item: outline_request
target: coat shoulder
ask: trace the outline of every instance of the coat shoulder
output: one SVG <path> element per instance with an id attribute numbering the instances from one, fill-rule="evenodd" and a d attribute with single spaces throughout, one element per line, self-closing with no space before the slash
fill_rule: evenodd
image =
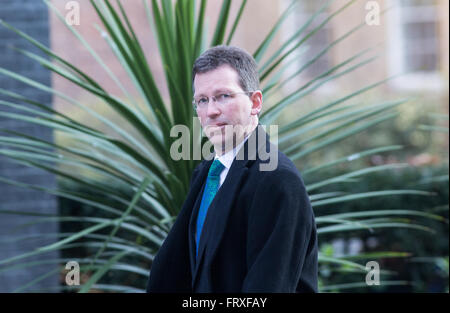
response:
<path id="1" fill-rule="evenodd" d="M 269 180 L 275 184 L 282 184 L 280 185 L 293 184 L 299 186 L 304 186 L 303 180 L 299 171 L 293 162 L 282 152 L 277 150 L 277 154 L 272 154 L 269 160 L 265 160 L 259 159 L 251 166 L 251 170 L 258 173 L 257 174 L 261 180 L 267 181 Z M 272 166 L 269 170 L 263 170 L 261 165 L 269 162 L 276 163 L 276 166 Z M 275 156 L 276 160 L 273 159 Z"/>

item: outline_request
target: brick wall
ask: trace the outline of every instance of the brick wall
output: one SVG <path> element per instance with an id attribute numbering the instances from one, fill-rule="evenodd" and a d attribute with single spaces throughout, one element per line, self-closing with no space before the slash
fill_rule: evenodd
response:
<path id="1" fill-rule="evenodd" d="M 52 50 L 58 55 L 69 61 L 100 83 L 105 90 L 120 97 L 124 97 L 121 91 L 105 71 L 95 60 L 86 49 L 62 23 L 51 10 L 49 18 L 51 27 L 51 40 Z M 231 44 L 240 46 L 253 53 L 275 23 L 279 15 L 279 1 L 265 0 L 263 7 L 260 0 L 249 0 L 238 29 Z M 88 0 L 78 0 L 80 7 L 80 25 L 73 26 L 85 39 L 108 66 L 125 88 L 135 97 L 140 97 L 128 75 L 94 25 L 99 25 L 101 29 L 105 28 Z M 121 1 L 122 5 L 130 18 L 131 23 L 142 46 L 150 67 L 155 76 L 155 80 L 164 98 L 167 99 L 169 93 L 166 89 L 164 72 L 160 61 L 158 45 L 148 22 L 143 1 Z M 99 101 L 94 99 L 87 92 L 61 77 L 54 74 L 52 83 L 56 89 L 86 104 L 95 104 Z M 208 1 L 205 14 L 209 27 L 209 41 L 212 37 L 223 1 Z M 231 6 L 230 21 L 228 25 L 228 33 L 231 29 L 232 23 L 240 7 L 240 1 L 233 1 Z M 68 0 L 58 0 L 53 3 L 55 7 L 63 16 L 69 11 L 64 8 Z M 65 102 L 57 98 L 54 101 L 54 107 L 62 110 L 72 107 Z M 268 48 L 272 52 L 276 50 L 277 43 Z M 116 6 L 113 0 L 111 5 Z"/>
<path id="2" fill-rule="evenodd" d="M 18 230 L 18 226 L 36 219 L 12 215 L 0 214 L 0 260 L 15 256 L 30 251 L 49 242 L 43 235 L 51 233 L 57 233 L 58 227 L 56 223 L 41 223 Z M 48 11 L 46 6 L 43 2 L 34 0 L 2 0 L 0 8 L 0 18 L 8 23 L 25 32 L 45 45 L 49 45 L 49 34 Z M 0 26 L 0 67 L 13 71 L 46 85 L 50 85 L 51 81 L 50 73 L 31 60 L 9 48 L 11 46 L 38 51 L 13 32 Z M 56 214 L 57 210 L 57 202 L 55 197 L 43 192 L 17 187 L 0 182 L 0 210 L 9 210 Z M 0 156 L 0 177 L 48 188 L 54 188 L 56 179 L 48 173 L 14 163 L 4 157 Z M 10 292 L 56 268 L 54 265 L 39 265 L 23 269 L 3 271 L 0 266 L 0 292 Z M 51 105 L 52 98 L 49 94 L 42 92 L 10 78 L 0 75 L 0 88 L 12 91 L 47 105 Z M 23 132 L 47 140 L 53 139 L 51 130 L 0 116 L 0 128 L 8 129 Z M 24 292 L 46 287 L 58 287 L 58 274 L 54 274 L 23 291 Z M 57 252 L 25 259 L 20 262 L 48 260 L 58 258 Z M 40 237 L 18 241 L 12 240 L 18 236 L 36 236 Z M 0 105 L 0 111 L 16 112 L 16 110 Z M 4 96 L 0 96 L 0 100 L 11 100 Z M 0 149 L 8 148 L 0 144 Z"/>

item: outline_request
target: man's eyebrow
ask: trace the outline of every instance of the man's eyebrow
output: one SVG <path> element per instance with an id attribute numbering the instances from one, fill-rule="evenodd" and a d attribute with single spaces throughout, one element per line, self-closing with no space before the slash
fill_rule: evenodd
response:
<path id="1" fill-rule="evenodd" d="M 219 88 L 213 91 L 215 92 L 212 94 L 216 95 L 220 93 L 230 93 L 232 92 L 231 89 L 225 88 Z"/>
<path id="2" fill-rule="evenodd" d="M 232 93 L 230 92 L 232 91 L 227 88 L 217 88 L 219 89 L 215 89 L 212 93 L 212 95 L 217 95 L 219 93 Z M 202 97 L 207 95 L 203 93 L 201 93 L 197 94 L 199 95 L 193 95 L 196 97 Z"/>
<path id="3" fill-rule="evenodd" d="M 215 89 L 214 94 L 222 93 L 226 92 L 224 93 L 231 93 L 231 90 L 226 88 L 221 88 L 216 90 Z"/>

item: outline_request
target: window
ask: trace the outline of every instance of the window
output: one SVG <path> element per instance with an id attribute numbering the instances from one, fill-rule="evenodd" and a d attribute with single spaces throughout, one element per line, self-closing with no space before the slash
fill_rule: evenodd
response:
<path id="1" fill-rule="evenodd" d="M 438 34 L 439 20 L 437 0 L 391 0 L 390 4 L 394 5 L 392 11 L 389 15 L 389 28 L 388 26 L 390 64 L 389 65 L 391 74 L 405 73 L 406 75 L 394 80 L 394 85 L 403 89 L 434 89 L 439 88 L 442 84 L 438 75 L 439 67 L 439 43 Z"/>

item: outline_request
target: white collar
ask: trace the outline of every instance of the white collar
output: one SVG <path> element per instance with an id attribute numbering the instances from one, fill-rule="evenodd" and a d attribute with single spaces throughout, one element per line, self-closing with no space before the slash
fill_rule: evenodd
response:
<path id="1" fill-rule="evenodd" d="M 220 162 L 229 170 L 233 161 L 240 149 L 248 139 L 248 135 L 244 140 L 231 150 L 219 157 L 216 155 L 215 154 L 215 159 L 219 159 Z"/>

